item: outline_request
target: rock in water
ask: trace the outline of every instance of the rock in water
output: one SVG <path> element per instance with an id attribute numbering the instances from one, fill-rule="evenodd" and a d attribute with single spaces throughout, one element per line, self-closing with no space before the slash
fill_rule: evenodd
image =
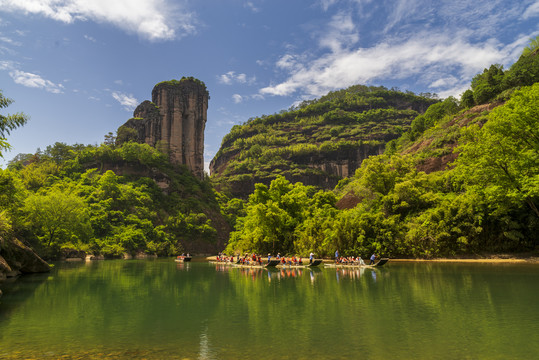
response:
<path id="1" fill-rule="evenodd" d="M 9 240 L 5 239 L 2 246 L 2 250 L 0 256 L 0 278 L 15 276 L 19 274 L 46 272 L 50 271 L 50 266 L 36 254 L 33 250 L 16 239 Z"/>

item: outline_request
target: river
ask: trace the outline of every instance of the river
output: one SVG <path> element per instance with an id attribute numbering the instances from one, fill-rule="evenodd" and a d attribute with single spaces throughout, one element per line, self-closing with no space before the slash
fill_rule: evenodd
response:
<path id="1" fill-rule="evenodd" d="M 57 263 L 52 273 L 30 275 L 2 284 L 4 295 L 0 300 L 0 359 L 258 359 L 262 358 L 285 359 L 514 359 L 535 357 L 539 352 L 539 266 L 526 264 L 403 263 L 390 262 L 381 269 L 336 269 L 332 268 L 271 271 L 263 269 L 244 269 L 213 265 L 205 262 L 177 263 L 170 259 Z"/>

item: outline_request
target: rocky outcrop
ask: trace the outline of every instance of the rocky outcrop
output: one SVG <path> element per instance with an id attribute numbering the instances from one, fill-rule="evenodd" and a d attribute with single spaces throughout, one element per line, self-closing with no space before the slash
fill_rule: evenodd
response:
<path id="1" fill-rule="evenodd" d="M 285 163 L 292 164 L 299 170 L 295 173 L 283 167 L 279 172 L 272 173 L 268 176 L 260 177 L 255 174 L 228 179 L 224 184 L 213 183 L 217 190 L 226 192 L 235 197 L 246 199 L 254 190 L 256 183 L 262 183 L 268 186 L 277 174 L 283 175 L 290 182 L 299 182 L 322 189 L 333 189 L 341 179 L 353 176 L 355 172 L 361 165 L 362 161 L 371 156 L 383 154 L 385 147 L 385 143 L 374 145 L 362 144 L 350 149 L 324 153 L 315 151 L 298 156 L 284 157 Z M 228 152 L 223 156 L 214 158 L 210 166 L 211 173 L 218 176 L 226 170 L 227 162 L 239 155 L 239 152 Z"/>
<path id="2" fill-rule="evenodd" d="M 163 82 L 156 85 L 152 92 L 152 101 L 145 100 L 134 110 L 134 117 L 125 123 L 118 131 L 118 142 L 133 140 L 142 143 L 146 143 L 168 154 L 172 164 L 185 165 L 194 175 L 200 179 L 204 178 L 204 131 L 207 118 L 207 113 L 209 94 L 205 86 L 201 81 L 191 78 L 183 78 L 179 81 L 175 80 Z M 125 131 L 132 128 L 131 132 Z"/>
<path id="3" fill-rule="evenodd" d="M 7 277 L 11 277 L 27 273 L 37 273 L 50 271 L 50 266 L 36 254 L 33 250 L 16 239 L 9 240 L 5 239 L 1 239 L 0 244 L 1 251 L 0 254 L 0 279 L 4 279 Z"/>

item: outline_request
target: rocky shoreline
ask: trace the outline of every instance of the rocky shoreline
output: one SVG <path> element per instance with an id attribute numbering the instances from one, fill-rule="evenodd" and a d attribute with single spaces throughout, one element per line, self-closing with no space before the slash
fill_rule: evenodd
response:
<path id="1" fill-rule="evenodd" d="M 50 271 L 50 265 L 42 259 L 29 247 L 25 245 L 20 241 L 16 239 L 10 239 L 8 240 L 0 237 L 0 281 L 7 279 L 5 278 L 20 276 L 18 275 L 29 273 L 41 273 Z M 0 297 L 2 294 L 1 289 L 0 291 Z"/>

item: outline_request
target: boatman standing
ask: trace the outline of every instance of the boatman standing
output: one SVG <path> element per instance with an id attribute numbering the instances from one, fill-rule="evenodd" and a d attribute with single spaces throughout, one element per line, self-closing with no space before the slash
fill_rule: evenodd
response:
<path id="1" fill-rule="evenodd" d="M 312 251 L 309 256 L 309 264 L 312 264 L 314 258 L 314 254 Z"/>
<path id="2" fill-rule="evenodd" d="M 368 265 L 373 265 L 375 261 L 376 257 L 376 255 L 377 254 L 373 253 L 370 258 L 370 264 Z"/>
<path id="3" fill-rule="evenodd" d="M 339 255 L 338 248 L 335 253 L 335 262 L 338 263 L 339 257 Z"/>

